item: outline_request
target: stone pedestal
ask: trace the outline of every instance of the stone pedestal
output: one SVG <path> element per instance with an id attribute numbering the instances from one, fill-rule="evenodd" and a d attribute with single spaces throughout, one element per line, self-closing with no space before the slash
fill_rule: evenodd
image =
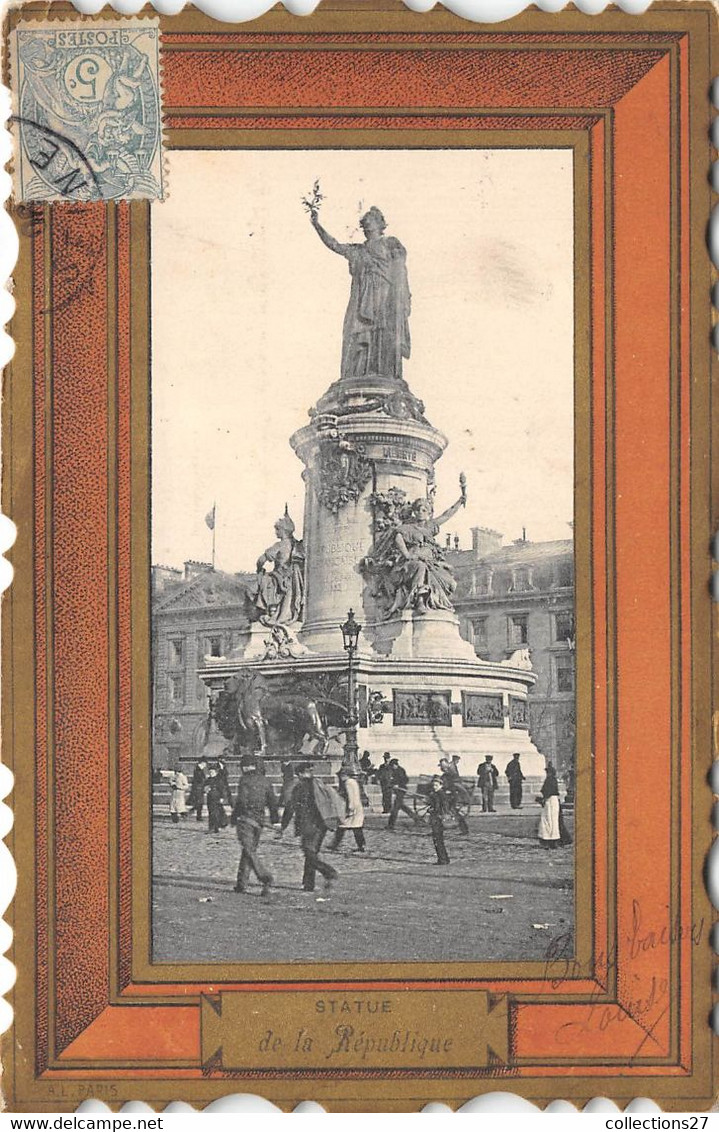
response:
<path id="1" fill-rule="evenodd" d="M 360 752 L 368 749 L 376 765 L 388 750 L 412 776 L 437 772 L 440 758 L 459 755 L 461 774 L 472 775 L 487 753 L 492 755 L 501 775 L 514 752 L 519 752 L 525 776 L 543 776 L 545 762 L 531 741 L 527 725 L 527 696 L 536 679 L 532 672 L 506 664 L 452 659 L 386 659 L 364 652 L 355 661 L 360 710 L 357 740 Z M 333 656 L 306 656 L 297 660 L 256 663 L 219 658 L 208 662 L 202 676 L 210 688 L 221 689 L 230 676 L 257 670 L 277 690 L 284 686 L 290 696 L 295 688 L 318 689 L 318 701 L 322 704 L 320 682 L 333 674 L 341 679 L 347 672 L 347 658 L 337 653 Z M 328 726 L 329 744 L 321 754 L 335 772 L 342 763 L 345 735 L 339 726 Z M 305 743 L 301 753 L 310 756 L 313 744 Z"/>
<path id="2" fill-rule="evenodd" d="M 434 477 L 434 464 L 446 447 L 447 439 L 424 419 L 421 403 L 409 393 L 406 383 L 378 377 L 363 377 L 336 383 L 319 402 L 311 423 L 294 434 L 290 442 L 305 466 L 306 497 L 303 534 L 307 563 L 305 614 L 300 640 L 316 652 L 336 652 L 337 628 L 351 606 L 365 626 L 365 643 L 384 654 L 393 636 L 404 637 L 398 646 L 402 655 L 411 655 L 413 632 L 406 625 L 408 618 L 398 618 L 395 626 L 382 630 L 382 618 L 361 571 L 361 560 L 371 553 L 376 540 L 371 495 L 397 489 L 405 493 L 407 500 L 426 498 Z M 443 639 L 443 648 L 448 644 L 447 623 L 442 630 L 438 621 L 435 628 L 420 630 L 426 648 L 434 631 Z M 462 648 L 455 618 L 456 648 Z"/>
<path id="3" fill-rule="evenodd" d="M 408 609 L 390 619 L 372 622 L 365 627 L 364 634 L 373 651 L 380 656 L 406 660 L 425 658 L 460 659 L 476 662 L 476 655 L 471 644 L 461 637 L 459 629 L 459 620 L 453 612 L 441 610 L 429 610 L 420 616 Z"/>

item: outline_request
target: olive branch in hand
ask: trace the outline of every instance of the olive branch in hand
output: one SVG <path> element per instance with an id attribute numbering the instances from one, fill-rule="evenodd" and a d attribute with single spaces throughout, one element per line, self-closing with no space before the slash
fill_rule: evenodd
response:
<path id="1" fill-rule="evenodd" d="M 321 203 L 325 198 L 321 191 L 319 179 L 316 179 L 312 188 L 312 192 L 302 199 L 302 203 L 307 212 L 311 214 L 316 214 L 319 210 Z"/>

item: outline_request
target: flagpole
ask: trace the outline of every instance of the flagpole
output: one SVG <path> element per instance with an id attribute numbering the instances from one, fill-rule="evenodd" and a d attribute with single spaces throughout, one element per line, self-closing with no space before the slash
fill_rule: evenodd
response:
<path id="1" fill-rule="evenodd" d="M 214 572 L 215 566 L 215 550 L 216 528 L 216 503 L 217 502 L 213 501 L 213 516 L 212 539 L 212 568 Z"/>

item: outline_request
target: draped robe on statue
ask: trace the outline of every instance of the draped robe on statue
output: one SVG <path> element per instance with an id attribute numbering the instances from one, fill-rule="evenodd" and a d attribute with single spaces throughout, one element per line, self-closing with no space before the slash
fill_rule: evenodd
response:
<path id="1" fill-rule="evenodd" d="M 379 576 L 379 586 L 377 594 L 386 606 L 385 617 L 390 617 L 399 611 L 411 609 L 453 610 L 451 596 L 457 586 L 452 570 L 436 540 L 440 528 L 436 520 L 409 519 L 381 533 L 371 559 L 374 569 Z"/>
<path id="2" fill-rule="evenodd" d="M 344 322 L 341 376 L 385 375 L 400 379 L 402 373 L 402 358 L 410 357 L 410 334 L 409 329 L 410 295 L 406 264 L 406 249 L 395 237 L 378 237 L 363 244 L 343 244 L 338 249 L 348 260 L 352 282 L 350 296 Z"/>
<path id="3" fill-rule="evenodd" d="M 258 562 L 258 586 L 254 601 L 255 616 L 265 624 L 288 624 L 302 619 L 304 596 L 304 549 L 301 541 L 289 537 L 282 539 L 266 550 Z M 272 563 L 273 569 L 266 573 L 264 569 L 264 563 Z"/>

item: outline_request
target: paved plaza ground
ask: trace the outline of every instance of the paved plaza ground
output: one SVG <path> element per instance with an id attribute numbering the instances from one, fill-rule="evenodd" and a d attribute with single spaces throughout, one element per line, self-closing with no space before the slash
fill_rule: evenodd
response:
<path id="1" fill-rule="evenodd" d="M 316 893 L 306 895 L 301 888 L 303 857 L 291 827 L 279 842 L 271 829 L 263 832 L 261 855 L 275 875 L 277 885 L 269 897 L 261 897 L 258 884 L 242 895 L 233 892 L 240 849 L 232 826 L 214 835 L 192 817 L 175 826 L 164 816 L 154 818 L 153 954 L 156 961 L 341 961 L 402 960 L 457 961 L 544 959 L 550 940 L 573 929 L 573 848 L 543 850 L 537 840 L 538 806 L 527 812 L 471 816 L 469 836 L 463 837 L 454 827 L 446 833 L 451 865 L 437 867 L 428 828 L 401 817 L 395 834 L 386 830 L 386 818 L 372 813 L 366 819 L 367 853 L 354 854 L 352 834 L 348 833 L 339 853 L 322 853 L 341 873 L 328 896 L 319 875 Z"/>

